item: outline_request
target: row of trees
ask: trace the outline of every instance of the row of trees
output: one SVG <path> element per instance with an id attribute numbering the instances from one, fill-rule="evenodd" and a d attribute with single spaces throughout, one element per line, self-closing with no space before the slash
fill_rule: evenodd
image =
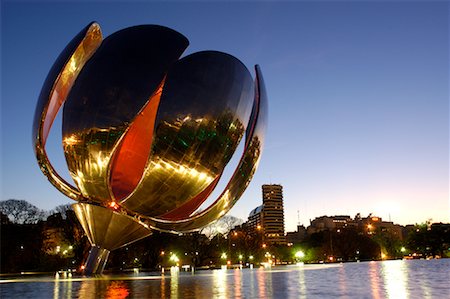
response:
<path id="1" fill-rule="evenodd" d="M 292 246 L 272 246 L 264 243 L 262 232 L 251 233 L 242 229 L 232 229 L 243 222 L 233 216 L 226 216 L 219 221 L 205 228 L 201 232 L 183 235 L 178 235 L 155 232 L 149 237 L 112 252 L 107 267 L 112 270 L 121 270 L 135 268 L 157 269 L 177 264 L 187 264 L 196 266 L 219 267 L 225 263 L 240 264 L 266 262 L 270 260 L 280 262 L 294 262 L 300 259 L 305 262 L 326 262 L 368 260 L 378 260 L 384 258 L 400 258 L 406 255 L 421 257 L 435 256 L 450 257 L 450 224 L 430 224 L 416 225 L 410 232 L 406 239 L 402 240 L 388 231 L 381 230 L 369 235 L 354 228 L 331 231 L 323 231 L 309 235 L 301 242 Z M 49 212 L 43 212 L 26 202 L 10 200 L 7 204 L 0 202 L 1 234 L 1 258 L 0 269 L 2 273 L 28 271 L 53 271 L 70 268 L 79 268 L 89 252 L 90 245 L 70 205 L 60 206 Z M 47 215 L 44 220 L 42 215 Z"/>
<path id="2" fill-rule="evenodd" d="M 306 236 L 305 240 L 295 246 L 297 250 L 302 250 L 305 254 L 304 261 L 309 262 L 317 262 L 322 261 L 326 262 L 345 261 L 368 260 L 397 259 L 406 257 L 417 258 L 440 257 L 450 257 L 450 224 L 435 223 L 431 225 L 426 223 L 414 226 L 403 240 L 397 235 L 387 230 L 380 229 L 369 235 L 355 228 L 350 228 L 332 231 L 323 231 Z"/>
<path id="3" fill-rule="evenodd" d="M 70 205 L 61 205 L 50 211 L 43 211 L 23 200 L 8 200 L 0 202 L 1 235 L 0 246 L 1 255 L 0 262 L 0 269 L 2 273 L 11 272 L 34 271 L 53 271 L 71 268 L 79 269 L 89 252 L 90 244 Z M 196 265 L 212 265 L 219 261 L 213 257 L 220 256 L 226 245 L 225 237 L 230 229 L 242 223 L 242 220 L 232 216 L 225 216 L 215 223 L 204 228 L 201 233 L 195 233 L 181 236 L 177 235 L 155 232 L 149 237 L 125 247 L 112 252 L 107 267 L 116 270 L 138 267 L 152 269 L 172 264 L 169 260 L 171 253 L 177 255 L 181 263 Z"/>

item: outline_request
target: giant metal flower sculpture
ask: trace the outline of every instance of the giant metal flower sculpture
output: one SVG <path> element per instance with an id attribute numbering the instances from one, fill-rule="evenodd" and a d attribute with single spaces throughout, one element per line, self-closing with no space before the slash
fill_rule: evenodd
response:
<path id="1" fill-rule="evenodd" d="M 262 150 L 267 112 L 267 101 L 261 73 L 257 65 L 255 83 L 248 69 L 232 55 L 214 51 L 199 52 L 180 58 L 189 41 L 179 33 L 165 27 L 150 25 L 131 27 L 117 32 L 103 40 L 99 25 L 93 22 L 79 33 L 62 52 L 51 69 L 42 89 L 36 110 L 33 132 L 35 151 L 41 169 L 55 187 L 79 203 L 72 205 L 93 247 L 86 266 L 90 272 L 101 272 L 110 251 L 149 235 L 153 229 L 162 231 L 187 232 L 199 229 L 223 215 L 233 206 L 248 185 L 256 169 Z M 63 106 L 63 147 L 69 171 L 75 186 L 64 180 L 51 166 L 45 150 L 45 144 L 54 119 Z M 244 151 L 235 171 L 221 195 L 206 209 L 199 211 L 200 206 L 214 190 L 226 166 L 244 135 Z"/>

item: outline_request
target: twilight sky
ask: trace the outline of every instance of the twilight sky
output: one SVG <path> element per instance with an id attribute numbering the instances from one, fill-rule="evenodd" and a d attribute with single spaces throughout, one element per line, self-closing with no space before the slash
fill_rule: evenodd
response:
<path id="1" fill-rule="evenodd" d="M 100 24 L 104 37 L 122 28 L 142 24 L 158 24 L 177 30 L 191 40 L 185 55 L 202 50 L 218 50 L 234 55 L 250 69 L 256 64 L 261 65 L 269 99 L 269 121 L 265 147 L 260 166 L 250 186 L 229 214 L 246 220 L 250 210 L 261 204 L 261 185 L 267 183 L 283 184 L 286 231 L 295 230 L 298 210 L 301 224 L 308 225 L 310 219 L 323 215 L 354 215 L 359 212 L 364 216 L 370 213 L 400 224 L 423 222 L 432 217 L 433 221 L 450 222 L 449 183 L 449 2 L 431 2 L 352 2 L 328 1 L 312 2 L 151 2 L 72 2 L 68 3 L 1 1 L 1 200 L 24 199 L 43 209 L 70 202 L 49 183 L 37 166 L 31 142 L 31 132 L 34 110 L 41 87 L 50 68 L 62 49 L 88 23 L 95 20 Z M 54 167 L 65 177 L 69 178 L 61 146 L 61 122 L 55 122 L 47 150 Z"/>

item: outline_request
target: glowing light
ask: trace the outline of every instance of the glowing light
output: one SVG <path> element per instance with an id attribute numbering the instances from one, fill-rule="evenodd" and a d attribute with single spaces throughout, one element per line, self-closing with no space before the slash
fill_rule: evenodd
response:
<path id="1" fill-rule="evenodd" d="M 227 254 L 226 253 L 222 253 L 221 258 L 222 259 L 227 259 Z"/>
<path id="2" fill-rule="evenodd" d="M 305 255 L 303 251 L 298 251 L 295 253 L 295 257 L 299 259 L 306 257 L 305 256 Z"/>
<path id="3" fill-rule="evenodd" d="M 70 135 L 70 136 L 63 139 L 63 143 L 67 146 L 72 146 L 80 142 L 79 141 L 79 140 L 76 135 Z"/>
<path id="4" fill-rule="evenodd" d="M 179 259 L 176 254 L 172 253 L 169 259 L 171 261 L 175 263 L 178 263 L 179 261 Z"/>
<path id="5" fill-rule="evenodd" d="M 115 210 L 119 209 L 119 206 L 116 202 L 112 201 L 109 203 L 109 207 Z"/>

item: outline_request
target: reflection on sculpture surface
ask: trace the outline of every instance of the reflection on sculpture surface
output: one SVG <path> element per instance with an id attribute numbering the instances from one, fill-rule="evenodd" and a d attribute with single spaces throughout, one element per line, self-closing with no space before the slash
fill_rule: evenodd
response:
<path id="1" fill-rule="evenodd" d="M 172 232 L 187 232 L 199 229 L 228 212 L 248 185 L 256 169 L 262 150 L 267 113 L 267 99 L 259 66 L 255 66 L 256 76 L 254 80 L 246 67 L 234 56 L 214 51 L 203 51 L 179 58 L 189 43 L 185 37 L 169 28 L 153 25 L 131 27 L 117 32 L 103 40 L 99 25 L 93 22 L 79 33 L 62 52 L 51 69 L 42 89 L 36 111 L 33 130 L 34 147 L 40 168 L 54 186 L 67 196 L 77 201 L 74 209 L 93 247 L 86 266 L 88 272 L 101 272 L 110 251 L 149 235 L 153 229 Z M 51 166 L 45 150 L 45 145 L 52 123 L 63 106 L 63 147 L 69 171 L 75 186 L 64 180 Z M 227 164 L 244 136 L 244 151 L 235 171 L 221 195 L 206 209 L 199 211 L 200 207 L 214 190 Z"/>

